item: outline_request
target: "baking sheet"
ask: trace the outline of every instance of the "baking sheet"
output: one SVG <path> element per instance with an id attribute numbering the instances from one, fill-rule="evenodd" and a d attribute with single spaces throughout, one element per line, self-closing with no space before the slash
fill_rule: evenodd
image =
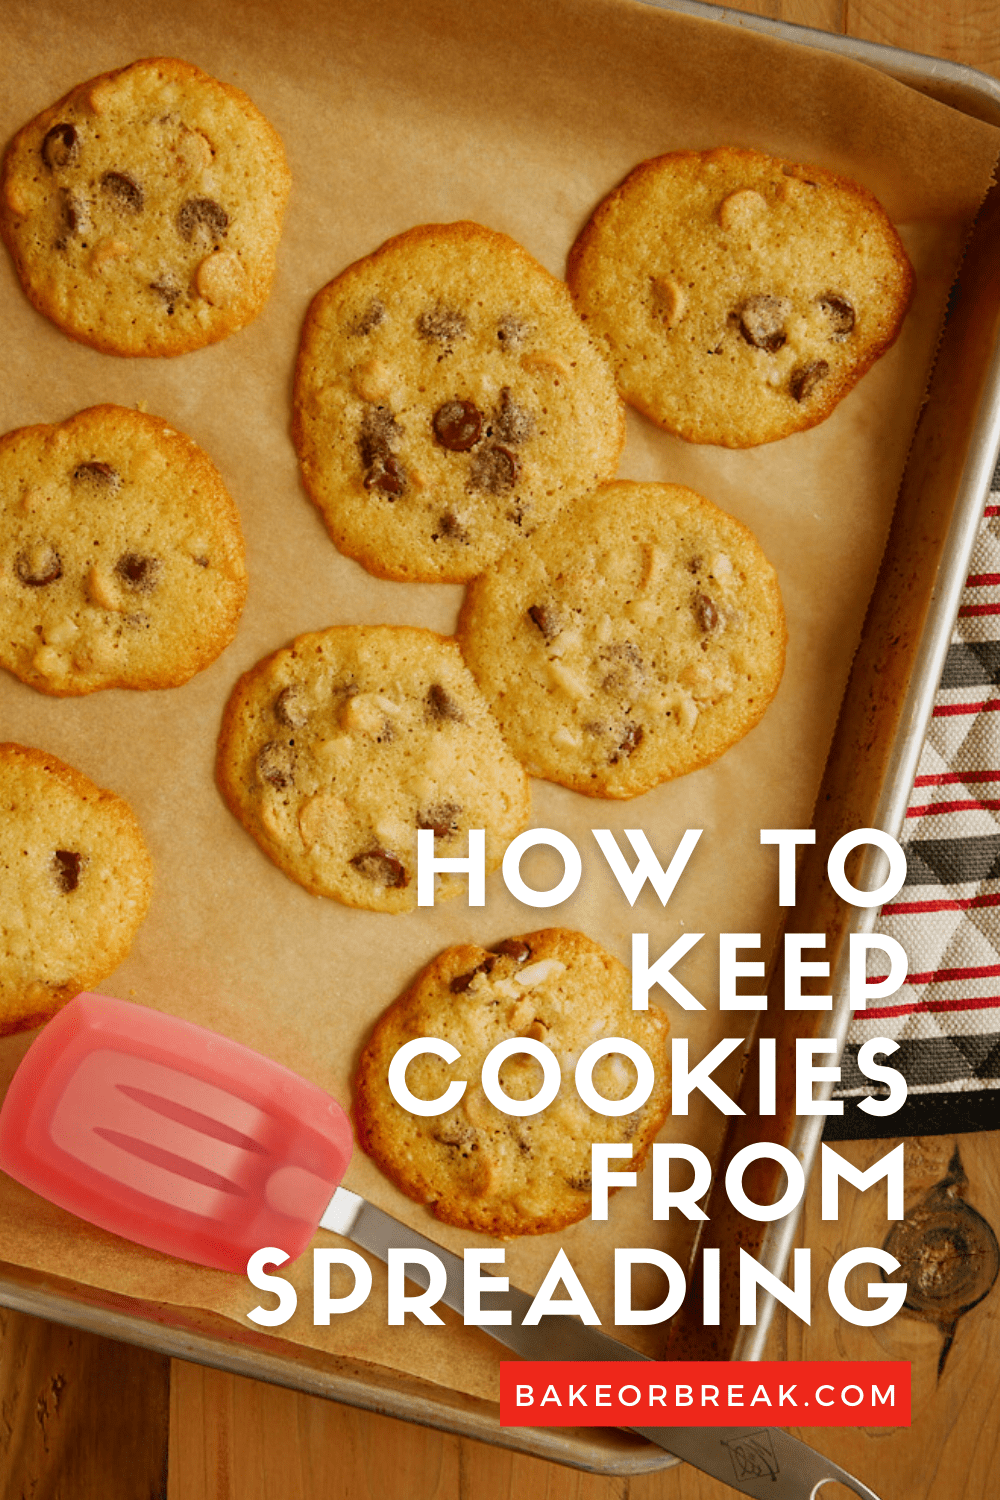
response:
<path id="1" fill-rule="evenodd" d="M 243 514 L 252 582 L 238 639 L 213 667 L 182 689 L 160 694 L 103 693 L 84 700 L 48 700 L 5 677 L 0 682 L 0 735 L 45 747 L 130 799 L 145 829 L 158 871 L 152 911 L 129 959 L 103 988 L 205 1023 L 277 1058 L 347 1101 L 353 1060 L 372 1021 L 426 959 L 451 941 L 488 941 L 553 921 L 580 928 L 629 961 L 631 931 L 648 931 L 654 953 L 687 928 L 708 934 L 677 975 L 710 1006 L 717 932 L 761 932 L 765 948 L 777 928 L 774 851 L 758 848 L 758 828 L 807 826 L 959 252 L 997 154 L 998 134 L 855 64 L 688 18 L 604 0 L 467 9 L 448 3 L 197 7 L 186 0 L 117 12 L 87 1 L 66 15 L 57 4 L 9 9 L 0 25 L 8 71 L 2 137 L 81 79 L 148 54 L 176 54 L 247 90 L 284 136 L 295 181 L 274 296 L 258 323 L 226 343 L 171 362 L 119 361 L 72 344 L 29 308 L 7 262 L 0 269 L 8 380 L 0 398 L 0 426 L 58 419 L 94 401 L 143 402 L 200 441 L 221 469 Z M 301 631 L 349 621 L 453 627 L 460 589 L 377 582 L 335 551 L 301 488 L 288 435 L 290 381 L 300 323 L 312 292 L 350 261 L 410 224 L 469 216 L 513 235 L 556 273 L 589 209 L 637 160 L 668 149 L 747 144 L 848 172 L 876 192 L 899 223 L 918 272 L 918 297 L 899 343 L 825 425 L 772 446 L 740 453 L 686 446 L 632 415 L 621 474 L 689 483 L 750 524 L 778 569 L 791 628 L 787 677 L 762 726 L 714 766 L 627 804 L 601 803 L 534 781 L 534 823 L 567 831 L 584 853 L 584 879 L 575 897 L 548 914 L 520 906 L 492 876 L 482 912 L 458 902 L 399 918 L 350 911 L 304 893 L 273 869 L 225 810 L 211 779 L 215 736 L 226 694 L 243 668 Z M 243 1317 L 258 1298 L 243 1280 L 198 1270 L 111 1240 L 4 1180 L 0 1187 L 0 1258 L 121 1293 Z M 280 1335 L 493 1398 L 498 1351 L 485 1334 L 386 1328 L 382 1268 L 367 1307 L 323 1330 L 311 1326 L 305 1258 L 299 1272 L 301 1311 Z M 613 1245 L 650 1243 L 685 1258 L 687 1223 L 651 1226 L 649 1181 L 613 1200 L 610 1221 L 507 1246 L 507 1270 L 522 1286 L 535 1286 L 563 1243 L 608 1326 Z M 643 828 L 665 858 L 689 825 L 706 832 L 667 913 L 645 894 L 632 911 L 606 875 L 590 827 Z M 346 1184 L 453 1248 L 486 1241 L 445 1228 L 399 1195 L 359 1156 Z M 697 1057 L 745 1017 L 672 1013 Z M 666 1131 L 714 1150 L 723 1121 L 707 1106 Z M 629 1341 L 655 1354 L 663 1330 L 627 1329 Z M 28 1045 L 23 1037 L 0 1047 L 4 1078 Z"/>

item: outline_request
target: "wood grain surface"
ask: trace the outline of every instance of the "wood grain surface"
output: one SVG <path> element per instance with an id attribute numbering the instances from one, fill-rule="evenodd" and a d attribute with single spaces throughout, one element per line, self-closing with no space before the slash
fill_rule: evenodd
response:
<path id="1" fill-rule="evenodd" d="M 734 1491 L 685 1467 L 625 1480 L 598 1477 L 178 1361 L 0 1309 L 0 1500 L 403 1500 L 729 1500 Z M 819 1429 L 801 1435 L 890 1500 L 989 1500 L 1000 1492 L 1000 1364 L 997 1357 L 1000 1296 L 995 1290 L 957 1324 L 939 1377 L 938 1368 L 947 1329 L 905 1314 L 871 1331 L 846 1326 L 817 1295 L 812 1327 L 779 1315 L 767 1354 L 775 1358 L 889 1357 L 913 1360 L 914 1418 L 911 1430 Z M 1000 76 L 1000 0 L 736 0 L 735 8 L 962 61 Z M 967 1201 L 995 1226 L 1000 1225 L 1000 1132 L 908 1143 L 910 1201 L 946 1176 L 958 1144 Z M 881 1243 L 886 1229 L 874 1193 L 863 1197 L 842 1188 L 841 1220 L 824 1224 L 814 1183 L 800 1227 L 799 1243 L 812 1245 L 817 1284 L 844 1243 Z M 892 1142 L 838 1146 L 858 1166 L 889 1148 Z M 831 1487 L 821 1500 L 837 1500 Z"/>

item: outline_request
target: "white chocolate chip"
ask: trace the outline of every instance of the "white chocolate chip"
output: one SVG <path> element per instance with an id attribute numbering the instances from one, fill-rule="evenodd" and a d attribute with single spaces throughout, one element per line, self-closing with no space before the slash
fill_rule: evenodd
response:
<path id="1" fill-rule="evenodd" d="M 677 709 L 679 720 L 683 729 L 690 732 L 695 728 L 699 714 L 699 710 L 690 696 L 686 696 L 680 700 Z"/>
<path id="2" fill-rule="evenodd" d="M 522 356 L 520 363 L 525 370 L 546 373 L 551 373 L 568 378 L 569 370 L 564 362 L 556 356 L 546 351 L 539 351 Z"/>
<path id="3" fill-rule="evenodd" d="M 541 984 L 554 975 L 565 971 L 566 964 L 553 958 L 539 961 L 520 970 L 517 977 L 522 987 L 529 989 Z"/>
<path id="4" fill-rule="evenodd" d="M 112 578 L 101 568 L 96 565 L 89 570 L 87 577 L 87 593 L 90 600 L 104 610 L 119 612 L 123 610 L 124 606 L 118 589 Z"/>
<path id="5" fill-rule="evenodd" d="M 43 638 L 46 644 L 58 648 L 66 647 L 79 632 L 79 626 L 70 618 L 66 617 L 52 625 L 44 627 Z"/>
<path id="6" fill-rule="evenodd" d="M 246 278 L 244 270 L 238 258 L 230 252 L 216 251 L 200 262 L 195 271 L 195 285 L 199 295 L 213 306 L 223 308 L 238 302 L 244 295 Z"/>
<path id="7" fill-rule="evenodd" d="M 207 137 L 199 130 L 185 128 L 177 147 L 177 164 L 181 175 L 188 175 L 204 171 L 213 161 L 213 149 Z"/>
<path id="8" fill-rule="evenodd" d="M 710 573 L 717 579 L 723 581 L 731 579 L 733 575 L 733 564 L 726 553 L 718 553 L 712 559 L 710 565 Z"/>
<path id="9" fill-rule="evenodd" d="M 676 281 L 668 277 L 659 276 L 652 279 L 653 293 L 658 315 L 664 326 L 668 329 L 675 327 L 681 320 L 686 310 L 687 300 L 684 290 Z"/>
<path id="10" fill-rule="evenodd" d="M 92 272 L 102 275 L 106 268 L 114 262 L 123 258 L 131 257 L 131 249 L 127 243 L 113 238 L 105 238 L 98 242 L 91 252 L 89 259 L 89 267 Z"/>
<path id="11" fill-rule="evenodd" d="M 554 685 L 572 698 L 581 699 L 589 696 L 589 690 L 586 684 L 580 676 L 558 660 L 552 660 L 547 663 L 548 674 Z"/>
<path id="12" fill-rule="evenodd" d="M 517 982 L 511 978 L 495 980 L 492 984 L 492 989 L 494 994 L 503 998 L 518 1001 L 521 996 L 521 990 Z"/>
<path id="13" fill-rule="evenodd" d="M 49 497 L 44 489 L 36 486 L 28 488 L 23 495 L 19 506 L 22 512 L 29 515 L 36 513 Z"/>
<path id="14" fill-rule="evenodd" d="M 755 224 L 766 211 L 767 205 L 762 195 L 754 189 L 739 189 L 723 199 L 718 210 L 719 225 L 726 231 L 745 229 Z"/>
<path id="15" fill-rule="evenodd" d="M 535 1016 L 535 1009 L 531 1001 L 526 998 L 520 998 L 508 1010 L 506 1018 L 508 1025 L 518 1032 L 526 1030 L 533 1021 Z"/>
<path id="16" fill-rule="evenodd" d="M 298 816 L 299 830 L 307 847 L 313 848 L 319 845 L 329 845 L 335 842 L 338 836 L 350 822 L 351 813 L 347 803 L 342 799 L 330 793 L 322 792 L 313 796 L 303 803 Z"/>
<path id="17" fill-rule="evenodd" d="M 379 736 L 384 731 L 387 709 L 381 705 L 389 700 L 381 699 L 374 695 L 358 694 L 346 699 L 340 714 L 340 725 L 343 729 L 372 736 Z M 395 712 L 395 705 L 391 705 L 391 709 Z"/>
<path id="18" fill-rule="evenodd" d="M 33 657 L 33 667 L 42 675 L 48 678 L 56 678 L 65 676 L 69 667 L 69 661 L 63 654 L 52 647 L 47 645 L 40 648 Z"/>
<path id="19" fill-rule="evenodd" d="M 394 382 L 391 368 L 378 358 L 372 358 L 355 367 L 352 377 L 352 382 L 355 392 L 363 401 L 376 404 L 387 400 L 392 394 Z"/>

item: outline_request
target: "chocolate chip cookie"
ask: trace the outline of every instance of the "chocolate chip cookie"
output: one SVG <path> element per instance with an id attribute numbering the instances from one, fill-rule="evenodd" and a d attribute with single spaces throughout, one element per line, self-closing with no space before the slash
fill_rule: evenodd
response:
<path id="1" fill-rule="evenodd" d="M 776 575 L 747 528 L 689 489 L 671 485 L 620 482 L 602 487 L 537 536 L 530 551 L 511 551 L 468 589 L 458 629 L 464 655 L 515 753 L 532 773 L 594 796 L 626 799 L 713 761 L 757 724 L 778 688 L 784 666 L 785 621 Z"/>
<path id="2" fill-rule="evenodd" d="M 289 181 L 283 148 L 276 133 L 244 93 L 179 60 L 153 57 L 83 83 L 24 127 L 7 150 L 0 179 L 0 229 L 31 303 L 70 336 L 104 352 L 123 355 L 175 355 L 220 340 L 255 318 L 269 295 Z"/>
<path id="3" fill-rule="evenodd" d="M 448 949 L 431 962 L 381 1018 L 363 1052 L 355 1082 L 354 1107 L 358 1143 L 405 1195 L 430 1207 L 438 1219 L 456 1227 L 499 1237 L 554 1232 L 590 1215 L 592 1143 L 630 1142 L 633 1158 L 619 1167 L 640 1170 L 668 1113 L 670 1093 L 666 1051 L 669 1026 L 663 1010 L 632 1011 L 629 971 L 615 958 L 581 933 L 556 928 L 507 939 L 489 948 L 466 944 Z M 495 1045 L 522 1038 L 551 1049 L 563 1075 L 555 1100 L 535 1115 L 507 1114 L 490 1102 L 480 1083 L 483 1061 Z M 604 1115 L 583 1102 L 574 1084 L 575 1067 L 586 1047 L 607 1038 L 622 1038 L 644 1050 L 653 1066 L 653 1092 L 626 1112 Z M 454 1079 L 467 1082 L 459 1103 L 442 1115 L 418 1116 L 400 1107 L 388 1086 L 388 1067 L 403 1044 L 425 1035 L 452 1043 L 462 1055 L 452 1065 L 429 1053 L 411 1061 L 404 1076 L 409 1091 L 422 1101 L 439 1099 Z M 635 1088 L 638 1072 L 629 1057 L 611 1050 L 593 1068 L 593 1085 L 603 1099 L 624 1104 Z M 539 1092 L 543 1076 L 540 1061 L 525 1053 L 513 1053 L 499 1068 L 500 1089 L 513 1101 L 528 1101 Z"/>
<path id="4" fill-rule="evenodd" d="M 435 855 L 445 860 L 467 857 L 469 829 L 485 829 L 486 870 L 498 867 L 507 844 L 528 823 L 528 778 L 508 750 L 453 640 L 419 628 L 343 626 L 305 635 L 256 665 L 236 685 L 225 712 L 217 759 L 218 780 L 229 807 L 267 854 L 287 875 L 314 893 L 374 911 L 405 912 L 417 906 L 417 833 L 432 830 Z M 436 877 L 438 898 L 452 897 L 467 887 L 464 875 L 443 873 Z"/>
<path id="5" fill-rule="evenodd" d="M 106 688 L 162 688 L 180 685 L 214 660 L 234 636 L 248 587 L 239 514 L 212 462 L 193 442 L 161 419 L 130 409 L 107 405 L 89 408 L 56 425 L 21 428 L 0 438 L 0 664 L 32 687 L 57 696 L 79 695 Z"/>
<path id="6" fill-rule="evenodd" d="M 912 297 L 913 272 L 899 237 L 878 201 L 860 185 L 824 169 L 796 164 L 755 151 L 726 148 L 702 152 L 678 152 L 642 163 L 598 207 L 570 252 L 567 281 L 590 331 L 610 355 L 624 398 L 666 429 L 690 441 L 740 448 L 768 442 L 820 423 L 896 339 Z"/>
<path id="7" fill-rule="evenodd" d="M 40 1025 L 77 993 L 104 980 L 125 958 L 150 901 L 152 862 L 133 812 L 120 797 L 93 784 L 84 775 L 41 750 L 8 743 L 0 744 L 0 1036 Z"/>
<path id="8" fill-rule="evenodd" d="M 416 227 L 350 267 L 316 295 L 306 320 L 296 374 L 294 436 L 307 489 L 321 511 L 336 546 L 379 576 L 398 580 L 463 581 L 481 572 L 502 550 L 524 540 L 571 499 L 613 474 L 624 438 L 623 413 L 606 360 L 591 343 L 564 286 L 510 238 L 470 222 Z"/>

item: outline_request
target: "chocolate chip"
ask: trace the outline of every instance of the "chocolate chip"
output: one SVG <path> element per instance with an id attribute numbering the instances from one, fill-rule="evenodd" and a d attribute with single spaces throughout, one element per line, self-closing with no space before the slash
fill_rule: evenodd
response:
<path id="1" fill-rule="evenodd" d="M 575 1176 L 566 1178 L 567 1185 L 576 1191 L 587 1193 L 592 1192 L 592 1178 L 590 1173 L 583 1173 Z"/>
<path id="2" fill-rule="evenodd" d="M 640 653 L 633 643 L 627 641 L 604 648 L 600 653 L 600 658 L 609 664 L 611 669 L 605 676 L 601 684 L 603 690 L 611 692 L 623 692 L 634 684 L 636 678 L 643 676 L 643 661 Z"/>
<path id="3" fill-rule="evenodd" d="M 496 964 L 496 956 L 489 956 L 472 969 L 455 977 L 450 981 L 449 988 L 452 993 L 464 993 L 471 985 L 475 977 L 481 973 L 487 975 L 491 973 Z"/>
<path id="4" fill-rule="evenodd" d="M 449 540 L 464 542 L 468 541 L 468 532 L 455 515 L 450 512 L 445 512 L 441 517 L 438 524 L 438 531 L 433 535 L 434 540 L 443 537 Z"/>
<path id="5" fill-rule="evenodd" d="M 367 406 L 362 417 L 357 445 L 365 471 L 363 481 L 366 490 L 376 489 L 393 498 L 405 493 L 407 473 L 392 451 L 402 436 L 402 429 L 388 408 L 383 406 Z"/>
<path id="6" fill-rule="evenodd" d="M 101 186 L 118 209 L 133 214 L 141 212 L 144 206 L 144 193 L 142 187 L 129 175 L 116 171 L 107 171 L 100 178 Z"/>
<path id="7" fill-rule="evenodd" d="M 365 408 L 362 418 L 357 443 L 362 462 L 366 469 L 371 468 L 378 459 L 384 460 L 390 456 L 403 435 L 403 430 L 387 407 L 370 405 Z"/>
<path id="8" fill-rule="evenodd" d="M 85 234 L 91 227 L 90 211 L 85 199 L 67 189 L 60 189 L 60 213 L 62 233 L 56 243 L 56 248 L 63 249 L 70 237 Z"/>
<path id="9" fill-rule="evenodd" d="M 79 883 L 82 861 L 82 857 L 79 852 L 59 849 L 55 851 L 52 858 L 51 869 L 58 889 L 65 895 L 74 891 Z"/>
<path id="10" fill-rule="evenodd" d="M 407 480 L 406 471 L 394 456 L 388 455 L 375 459 L 363 478 L 364 487 L 368 490 L 378 490 L 392 499 L 399 497 L 405 492 Z"/>
<path id="11" fill-rule="evenodd" d="M 692 596 L 691 607 L 698 628 L 705 634 L 711 634 L 719 629 L 721 618 L 718 608 L 712 599 L 699 590 Z"/>
<path id="12" fill-rule="evenodd" d="M 67 122 L 60 122 L 49 129 L 43 139 L 41 153 L 44 162 L 50 170 L 57 170 L 74 164 L 78 159 L 80 151 L 79 137 L 74 126 Z"/>
<path id="13" fill-rule="evenodd" d="M 423 338 L 448 346 L 467 335 L 467 323 L 463 314 L 455 309 L 451 309 L 439 305 L 422 313 L 417 320 L 417 328 Z"/>
<path id="14" fill-rule="evenodd" d="M 465 716 L 461 707 L 455 698 L 446 691 L 444 687 L 435 682 L 431 684 L 426 696 L 427 705 L 432 717 L 442 720 L 450 720 L 458 722 L 464 722 Z"/>
<path id="15" fill-rule="evenodd" d="M 505 314 L 500 320 L 497 326 L 497 338 L 507 349 L 515 349 L 520 346 L 531 331 L 529 326 L 522 320 L 512 314 Z"/>
<path id="16" fill-rule="evenodd" d="M 166 306 L 168 315 L 172 315 L 178 302 L 184 293 L 180 282 L 165 274 L 157 281 L 149 284 L 149 289 L 161 299 Z"/>
<path id="17" fill-rule="evenodd" d="M 794 370 L 789 380 L 789 391 L 793 398 L 800 403 L 809 398 L 816 388 L 829 372 L 829 365 L 826 360 L 814 359 Z"/>
<path id="18" fill-rule="evenodd" d="M 519 476 L 520 466 L 517 457 L 506 448 L 492 444 L 478 450 L 474 456 L 470 468 L 467 487 L 471 490 L 476 490 L 495 495 L 505 494 L 513 489 Z"/>
<path id="19" fill-rule="evenodd" d="M 526 612 L 541 633 L 546 643 L 555 639 L 563 628 L 561 613 L 557 607 L 550 605 L 532 605 Z"/>
<path id="20" fill-rule="evenodd" d="M 258 754 L 256 762 L 257 773 L 262 781 L 278 790 L 293 785 L 295 757 L 292 747 L 279 741 L 271 741 L 264 744 Z"/>
<path id="21" fill-rule="evenodd" d="M 739 326 L 742 337 L 750 345 L 764 350 L 769 353 L 775 353 L 785 344 L 787 336 L 783 323 L 789 310 L 788 300 L 767 294 L 760 294 L 748 298 L 739 311 Z"/>
<path id="22" fill-rule="evenodd" d="M 536 420 L 530 411 L 514 402 L 509 388 L 505 387 L 501 390 L 500 402 L 492 417 L 493 434 L 503 442 L 519 445 L 526 441 L 533 435 Z"/>
<path id="23" fill-rule="evenodd" d="M 435 838 L 446 838 L 458 832 L 459 820 L 462 810 L 461 806 L 452 802 L 442 802 L 419 814 L 417 818 L 417 828 L 433 831 Z"/>
<path id="24" fill-rule="evenodd" d="M 110 463 L 97 460 L 82 462 L 72 471 L 72 478 L 74 483 L 113 493 L 117 492 L 121 486 L 121 475 Z"/>
<path id="25" fill-rule="evenodd" d="M 386 308 L 379 298 L 374 298 L 368 306 L 347 329 L 350 336 L 364 336 L 371 332 L 384 321 L 386 314 Z"/>
<path id="26" fill-rule="evenodd" d="M 191 242 L 196 236 L 218 242 L 225 237 L 229 223 L 229 216 L 223 207 L 213 199 L 206 197 L 194 197 L 186 200 L 178 210 L 175 221 L 178 234 L 187 242 Z"/>
<path id="27" fill-rule="evenodd" d="M 433 429 L 437 442 L 448 451 L 467 452 L 479 441 L 482 431 L 482 415 L 472 401 L 457 398 L 443 404 L 433 415 Z"/>
<path id="28" fill-rule="evenodd" d="M 444 1124 L 434 1134 L 433 1138 L 441 1144 L 460 1151 L 463 1156 L 478 1147 L 478 1136 L 476 1131 L 471 1125 L 460 1121 Z"/>
<path id="29" fill-rule="evenodd" d="M 389 888 L 402 888 L 408 884 L 408 877 L 404 866 L 400 860 L 388 852 L 379 848 L 356 854 L 349 862 L 363 876 L 374 883 Z"/>
<path id="30" fill-rule="evenodd" d="M 31 587 L 44 587 L 56 581 L 62 576 L 61 560 L 54 547 L 47 543 L 42 543 L 23 551 L 17 557 L 15 563 L 15 571 L 18 578 L 24 585 Z"/>
<path id="31" fill-rule="evenodd" d="M 852 304 L 844 297 L 838 294 L 828 292 L 817 299 L 819 305 L 830 320 L 832 339 L 839 342 L 845 340 L 855 327 L 856 315 Z"/>
<path id="32" fill-rule="evenodd" d="M 623 734 L 616 749 L 609 757 L 609 764 L 613 765 L 617 764 L 623 755 L 630 756 L 641 743 L 644 737 L 644 728 L 640 725 L 630 722 L 625 725 Z"/>
<path id="33" fill-rule="evenodd" d="M 520 939 L 506 939 L 497 944 L 493 945 L 490 951 L 496 955 L 510 957 L 520 964 L 526 961 L 531 955 L 532 950 L 528 944 Z"/>
<path id="34" fill-rule="evenodd" d="M 289 728 L 300 728 L 307 722 L 308 716 L 304 695 L 301 688 L 294 684 L 286 687 L 278 695 L 274 703 L 274 713 L 279 722 Z"/>
<path id="35" fill-rule="evenodd" d="M 120 556 L 115 565 L 115 573 L 125 586 L 138 592 L 147 593 L 152 591 L 157 585 L 162 568 L 162 561 L 157 557 L 129 552 Z"/>

